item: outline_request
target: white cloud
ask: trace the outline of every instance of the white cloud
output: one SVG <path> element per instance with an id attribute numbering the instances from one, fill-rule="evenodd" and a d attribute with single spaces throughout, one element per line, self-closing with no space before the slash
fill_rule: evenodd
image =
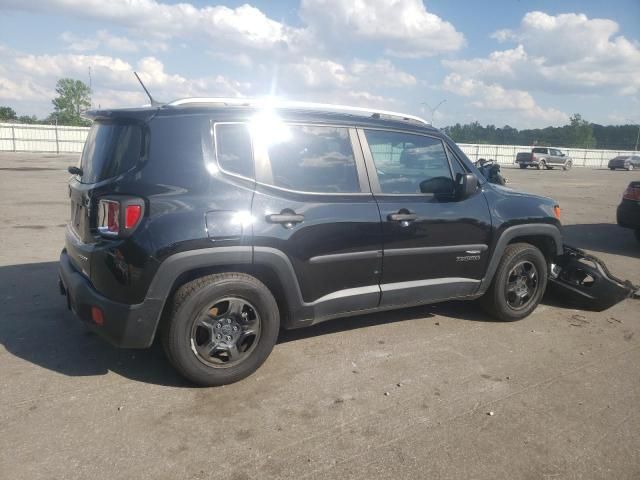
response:
<path id="1" fill-rule="evenodd" d="M 632 95 L 640 91 L 640 46 L 619 35 L 615 36 L 618 31 L 618 23 L 607 19 L 590 19 L 584 14 L 563 14 L 555 16 L 540 12 L 530 12 L 524 16 L 518 29 L 497 31 L 492 36 L 500 41 L 517 41 L 517 46 L 511 49 L 495 51 L 487 57 L 453 61 L 444 61 L 443 64 L 454 72 L 492 83 L 496 82 L 509 87 L 549 93 L 586 93 Z"/>
<path id="2" fill-rule="evenodd" d="M 425 57 L 460 49 L 464 43 L 464 36 L 454 28 L 452 24 L 427 11 L 422 0 L 367 0 L 303 0 L 301 6 L 301 16 L 308 25 L 316 38 L 332 37 L 341 43 L 345 37 L 359 38 L 365 41 L 383 44 L 388 54 L 401 57 Z"/>
<path id="3" fill-rule="evenodd" d="M 95 50 L 102 48 L 103 49 L 124 52 L 134 52 L 138 51 L 138 46 L 132 41 L 125 37 L 112 35 L 107 30 L 98 30 L 94 36 L 88 37 L 81 37 L 69 32 L 63 32 L 60 37 L 67 45 L 67 49 L 78 52 L 83 52 Z"/>
<path id="4" fill-rule="evenodd" d="M 259 9 L 247 4 L 234 8 L 223 6 L 213 6 L 197 7 L 189 3 L 168 4 L 153 0 L 20 0 L 0 0 L 0 8 L 27 10 L 57 14 L 64 14 L 110 22 L 115 25 L 127 28 L 141 36 L 151 36 L 163 39 L 203 36 L 212 41 L 235 47 L 247 47 L 264 51 L 293 49 L 302 39 L 304 32 L 269 18 Z"/>
<path id="5" fill-rule="evenodd" d="M 51 111 L 50 101 L 55 95 L 54 89 L 56 81 L 61 77 L 86 78 L 89 66 L 91 67 L 93 83 L 93 104 L 104 108 L 141 105 L 149 101 L 132 73 L 136 70 L 156 99 L 168 101 L 178 98 L 192 96 L 245 96 L 251 89 L 251 84 L 231 80 L 221 75 L 215 75 L 191 78 L 167 72 L 163 63 L 155 57 L 142 57 L 134 66 L 128 62 L 119 58 L 101 55 L 68 54 L 48 55 L 27 55 L 5 49 L 0 51 L 0 99 L 16 104 L 16 110 L 20 110 L 19 103 L 31 108 L 37 104 L 37 109 L 31 111 L 43 117 Z"/>
<path id="6" fill-rule="evenodd" d="M 462 76 L 456 73 L 452 73 L 445 77 L 443 84 L 444 89 L 458 95 L 471 98 L 470 106 L 483 110 L 508 111 L 539 125 L 560 124 L 565 124 L 569 117 L 566 113 L 554 108 L 544 108 L 538 105 L 529 93 L 521 90 L 507 89 L 498 84 L 487 84 L 481 81 Z"/>

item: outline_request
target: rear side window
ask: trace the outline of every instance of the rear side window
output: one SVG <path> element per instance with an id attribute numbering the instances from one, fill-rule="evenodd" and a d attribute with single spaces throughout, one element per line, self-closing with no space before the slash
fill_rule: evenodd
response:
<path id="1" fill-rule="evenodd" d="M 82 183 L 94 183 L 120 175 L 135 166 L 142 156 L 143 142 L 143 134 L 141 125 L 126 123 L 103 123 L 97 122 L 91 127 L 83 151 L 81 159 L 81 166 L 83 173 L 81 179 Z"/>
<path id="2" fill-rule="evenodd" d="M 452 177 L 447 156 L 442 141 L 436 138 L 426 136 L 395 132 L 371 130 L 364 130 L 371 151 L 382 193 L 395 194 L 422 194 L 421 183 L 428 181 L 440 181 L 451 182 Z"/>
<path id="3" fill-rule="evenodd" d="M 276 142 L 265 146 L 268 156 L 271 169 L 269 183 L 275 186 L 292 190 L 317 193 L 353 193 L 360 192 L 355 160 L 347 128 L 315 126 L 286 125 L 287 132 Z"/>
<path id="4" fill-rule="evenodd" d="M 254 168 L 251 141 L 249 131 L 245 124 L 215 124 L 215 136 L 216 154 L 219 166 L 225 171 L 245 177 L 253 179 L 254 175 Z"/>
<path id="5" fill-rule="evenodd" d="M 534 153 L 547 154 L 548 152 L 547 148 L 533 148 L 532 151 Z"/>

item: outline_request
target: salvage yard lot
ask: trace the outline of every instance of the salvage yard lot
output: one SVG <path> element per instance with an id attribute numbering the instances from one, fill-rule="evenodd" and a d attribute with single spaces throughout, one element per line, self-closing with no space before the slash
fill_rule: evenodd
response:
<path id="1" fill-rule="evenodd" d="M 191 387 L 174 372 L 157 346 L 145 351 L 116 350 L 86 331 L 71 315 L 57 289 L 57 262 L 68 212 L 66 165 L 75 164 L 78 157 L 1 153 L 0 162 L 0 478 L 22 479 L 59 478 L 187 479 L 310 478 L 640 478 L 640 301 L 628 300 L 601 314 L 565 308 L 549 297 L 528 319 L 508 324 L 493 322 L 472 303 L 454 302 L 332 321 L 309 329 L 282 333 L 274 352 L 256 374 L 237 384 L 209 389 Z M 615 226 L 615 209 L 629 180 L 640 180 L 640 173 L 584 169 L 541 171 L 504 168 L 503 172 L 513 188 L 554 197 L 561 205 L 567 243 L 584 248 L 602 258 L 616 275 L 640 284 L 640 248 L 631 232 Z"/>

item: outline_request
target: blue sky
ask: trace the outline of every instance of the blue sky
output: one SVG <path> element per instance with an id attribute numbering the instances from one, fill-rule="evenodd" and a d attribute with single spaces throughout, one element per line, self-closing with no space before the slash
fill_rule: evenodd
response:
<path id="1" fill-rule="evenodd" d="M 88 81 L 91 68 L 94 106 L 135 106 L 146 102 L 131 72 L 137 70 L 156 98 L 168 100 L 186 96 L 261 96 L 273 93 L 280 97 L 400 110 L 432 118 L 430 108 L 445 100 L 432 117 L 437 126 L 474 121 L 522 128 L 564 124 L 573 112 L 599 124 L 639 123 L 640 91 L 640 4 L 637 0 L 597 1 L 513 1 L 327 0 L 226 2 L 131 0 L 0 0 L 0 105 L 10 105 L 20 114 L 48 115 L 57 78 L 72 77 Z"/>

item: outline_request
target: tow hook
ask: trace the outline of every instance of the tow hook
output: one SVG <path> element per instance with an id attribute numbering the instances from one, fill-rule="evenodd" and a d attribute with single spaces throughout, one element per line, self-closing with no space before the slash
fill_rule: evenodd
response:
<path id="1" fill-rule="evenodd" d="M 614 276 L 608 269 L 602 260 L 579 249 L 565 245 L 563 254 L 557 257 L 550 267 L 549 276 L 549 286 L 551 291 L 568 304 L 582 309 L 596 311 L 603 311 L 628 298 L 640 299 L 640 287 L 627 280 L 622 280 Z"/>

